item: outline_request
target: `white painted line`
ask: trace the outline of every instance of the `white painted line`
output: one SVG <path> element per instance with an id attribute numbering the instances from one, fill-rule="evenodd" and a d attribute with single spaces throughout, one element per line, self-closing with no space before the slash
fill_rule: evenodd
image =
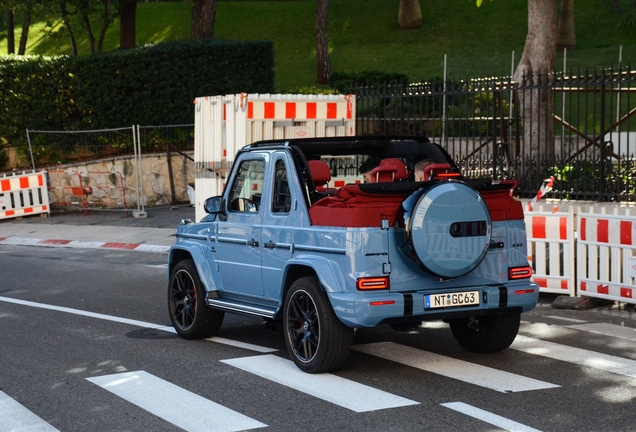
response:
<path id="1" fill-rule="evenodd" d="M 518 335 L 510 348 L 528 353 L 587 367 L 598 369 L 620 375 L 636 378 L 636 361 L 624 358 L 559 344 Z"/>
<path id="2" fill-rule="evenodd" d="M 364 412 L 420 404 L 417 402 L 328 373 L 318 374 L 308 374 L 303 372 L 291 361 L 272 355 L 259 356 L 222 360 L 222 362 L 293 389 L 313 396 L 356 412 Z"/>
<path id="3" fill-rule="evenodd" d="M 12 245 L 35 245 L 39 243 L 43 239 L 31 238 L 9 237 L 1 242 L 1 244 Z"/>
<path id="4" fill-rule="evenodd" d="M 231 346 L 237 347 L 263 353 L 277 352 L 279 350 L 271 348 L 264 347 L 252 344 L 219 337 L 213 336 L 215 337 L 206 338 L 205 340 L 226 345 Z"/>
<path id="5" fill-rule="evenodd" d="M 176 330 L 171 326 L 166 326 L 153 323 L 119 317 L 64 307 L 44 304 L 6 297 L 0 297 L 0 301 L 17 304 L 25 306 L 34 307 L 77 315 L 131 325 L 144 328 L 148 328 L 176 334 Z M 230 345 L 258 352 L 274 352 L 278 350 L 270 348 L 247 343 L 244 343 L 223 338 L 210 338 L 211 341 L 227 345 Z"/>
<path id="6" fill-rule="evenodd" d="M 59 431 L 19 403 L 8 396 L 4 392 L 0 391 L 0 432 L 26 431 L 33 432 L 54 432 Z"/>
<path id="7" fill-rule="evenodd" d="M 161 264 L 159 265 L 147 265 L 147 267 L 157 268 L 166 270 L 168 268 L 168 264 Z"/>
<path id="8" fill-rule="evenodd" d="M 566 321 L 577 323 L 585 323 L 588 321 L 576 319 L 565 317 L 551 315 L 547 315 L 546 318 L 548 318 Z"/>
<path id="9" fill-rule="evenodd" d="M 167 252 L 170 248 L 170 246 L 155 245 L 147 244 L 141 244 L 134 249 L 132 250 L 137 251 L 146 252 L 159 253 L 163 253 Z"/>
<path id="10" fill-rule="evenodd" d="M 398 344 L 391 342 L 355 345 L 351 348 L 355 350 L 419 369 L 504 393 L 556 388 L 561 386 L 546 382 L 472 363 Z"/>
<path id="11" fill-rule="evenodd" d="M 64 245 L 51 245 L 49 246 L 57 247 L 80 248 L 99 248 L 105 244 L 105 242 L 100 242 L 78 241 L 70 241 L 68 244 Z"/>
<path id="12" fill-rule="evenodd" d="M 226 431 L 240 431 L 249 429 L 267 427 L 267 425 L 202 397 L 155 376 L 143 371 L 136 371 L 89 378 L 87 380 L 157 416 L 189 432 Z"/>
<path id="13" fill-rule="evenodd" d="M 541 432 L 538 430 L 489 412 L 461 402 L 455 402 L 451 403 L 445 403 L 440 405 L 490 424 L 509 431 L 522 432 Z"/>
<path id="14" fill-rule="evenodd" d="M 592 323 L 588 324 L 565 326 L 568 328 L 602 335 L 607 336 L 636 341 L 636 328 L 622 326 L 606 323 Z"/>

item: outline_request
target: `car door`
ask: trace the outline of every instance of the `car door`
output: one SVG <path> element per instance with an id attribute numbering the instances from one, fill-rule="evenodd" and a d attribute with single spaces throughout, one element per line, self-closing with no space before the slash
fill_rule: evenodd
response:
<path id="1" fill-rule="evenodd" d="M 283 271 L 287 262 L 291 259 L 292 251 L 293 235 L 296 223 L 297 211 L 290 186 L 288 166 L 284 152 L 273 153 L 271 164 L 273 168 L 267 183 L 272 184 L 271 193 L 267 194 L 268 204 L 263 203 L 263 229 L 262 233 L 263 249 L 262 265 L 263 271 L 263 280 L 266 297 L 271 300 L 280 300 L 280 291 L 282 287 Z"/>
<path id="2" fill-rule="evenodd" d="M 262 216 L 263 212 L 261 202 L 266 164 L 268 157 L 267 153 L 246 153 L 237 161 L 229 186 L 225 192 L 225 214 L 223 218 L 217 218 L 216 225 L 216 246 L 214 254 L 218 272 L 222 281 L 224 293 L 257 297 L 263 297 L 263 288 L 261 266 L 262 250 L 261 246 Z"/>

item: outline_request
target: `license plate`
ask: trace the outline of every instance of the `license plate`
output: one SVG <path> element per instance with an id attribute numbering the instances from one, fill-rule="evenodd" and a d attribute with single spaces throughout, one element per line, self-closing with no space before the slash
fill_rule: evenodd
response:
<path id="1" fill-rule="evenodd" d="M 428 309 L 454 307 L 458 307 L 472 305 L 480 305 L 480 291 L 470 291 L 466 292 L 450 293 L 425 295 L 425 308 Z"/>

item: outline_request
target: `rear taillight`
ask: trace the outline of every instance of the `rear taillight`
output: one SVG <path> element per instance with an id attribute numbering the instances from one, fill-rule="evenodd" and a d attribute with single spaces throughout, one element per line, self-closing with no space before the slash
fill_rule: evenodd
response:
<path id="1" fill-rule="evenodd" d="M 357 279 L 357 283 L 356 286 L 358 290 L 378 290 L 389 289 L 389 277 L 365 277 Z"/>
<path id="2" fill-rule="evenodd" d="M 452 178 L 456 178 L 461 177 L 461 173 L 455 172 L 437 172 L 433 171 L 433 173 L 432 178 L 440 180 L 444 180 Z"/>
<path id="3" fill-rule="evenodd" d="M 509 270 L 509 279 L 513 280 L 518 279 L 526 279 L 531 277 L 532 275 L 532 268 L 529 266 L 524 266 L 522 267 L 510 267 Z"/>

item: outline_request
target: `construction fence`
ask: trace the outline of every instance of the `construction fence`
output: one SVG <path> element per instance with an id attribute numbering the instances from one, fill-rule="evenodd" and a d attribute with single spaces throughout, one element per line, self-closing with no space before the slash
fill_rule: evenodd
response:
<path id="1" fill-rule="evenodd" d="M 636 207 L 632 205 L 622 205 L 602 203 L 580 203 L 569 201 L 552 201 L 536 206 L 531 211 L 525 205 L 525 218 L 527 234 L 528 259 L 533 269 L 533 279 L 540 287 L 540 292 L 548 293 L 584 296 L 628 303 L 636 303 Z"/>

